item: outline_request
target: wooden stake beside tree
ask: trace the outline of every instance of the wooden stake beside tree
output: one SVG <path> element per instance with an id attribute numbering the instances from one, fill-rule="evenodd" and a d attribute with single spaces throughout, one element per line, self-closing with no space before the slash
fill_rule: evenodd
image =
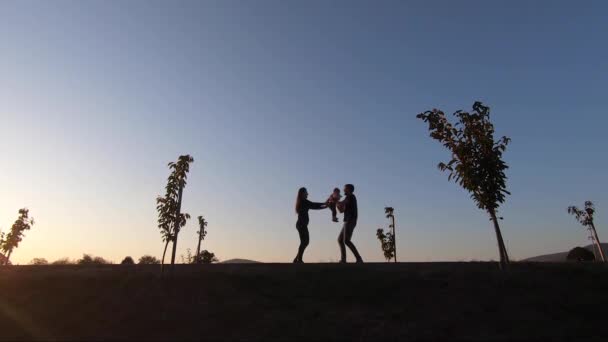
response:
<path id="1" fill-rule="evenodd" d="M 595 211 L 594 204 L 590 201 L 586 201 L 585 204 L 584 210 L 579 209 L 575 206 L 568 207 L 568 213 L 574 215 L 579 222 L 585 227 L 589 229 L 592 235 L 592 239 L 594 246 L 598 251 L 600 255 L 602 262 L 606 262 L 606 257 L 598 236 L 594 223 L 594 215 Z"/>
<path id="2" fill-rule="evenodd" d="M 508 255 L 498 222 L 497 211 L 500 204 L 504 203 L 506 195 L 510 194 L 506 189 L 506 179 L 505 170 L 509 167 L 502 159 L 502 155 L 511 139 L 504 136 L 495 142 L 494 135 L 494 127 L 490 120 L 490 108 L 479 102 L 475 102 L 471 113 L 460 111 L 455 112 L 454 116 L 458 119 L 458 123 L 452 125 L 442 111 L 435 109 L 417 115 L 417 117 L 427 123 L 432 138 L 438 141 L 452 153 L 452 159 L 447 163 L 439 163 L 438 168 L 442 171 L 449 171 L 448 180 L 453 180 L 469 192 L 471 197 L 480 209 L 487 211 L 494 226 L 499 250 L 501 268 L 505 269 L 509 262 Z"/>

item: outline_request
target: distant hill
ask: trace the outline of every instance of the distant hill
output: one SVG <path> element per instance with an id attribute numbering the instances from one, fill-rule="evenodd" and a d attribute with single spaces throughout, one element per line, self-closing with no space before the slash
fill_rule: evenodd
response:
<path id="1" fill-rule="evenodd" d="M 562 262 L 567 261 L 566 257 L 570 250 L 558 253 L 542 255 L 528 258 L 521 261 L 540 262 Z M 602 243 L 603 250 L 608 253 L 608 243 Z M 593 248 L 592 245 L 588 245 L 588 246 L 583 247 L 593 252 Z"/>
<path id="2" fill-rule="evenodd" d="M 258 263 L 262 263 L 257 261 L 245 259 L 240 259 L 236 258 L 238 259 L 231 259 L 223 261 L 220 263 L 227 264 L 245 264 Z"/>

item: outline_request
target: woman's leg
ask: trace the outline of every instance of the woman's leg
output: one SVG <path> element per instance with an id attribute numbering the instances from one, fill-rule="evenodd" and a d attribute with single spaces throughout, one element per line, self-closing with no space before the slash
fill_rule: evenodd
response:
<path id="1" fill-rule="evenodd" d="M 298 249 L 298 253 L 295 259 L 294 258 L 294 262 L 303 262 L 303 255 L 305 250 L 309 243 L 309 233 L 307 225 L 303 226 L 296 226 L 297 229 L 299 234 L 300 240 L 300 244 Z"/>

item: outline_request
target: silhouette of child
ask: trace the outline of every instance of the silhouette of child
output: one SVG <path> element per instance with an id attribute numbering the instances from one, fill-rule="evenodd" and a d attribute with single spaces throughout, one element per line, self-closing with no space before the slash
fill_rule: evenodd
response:
<path id="1" fill-rule="evenodd" d="M 335 188 L 332 193 L 329 197 L 327 201 L 327 204 L 330 209 L 332 213 L 332 221 L 335 222 L 339 222 L 338 218 L 337 217 L 337 210 L 336 208 L 339 201 L 341 197 L 340 190 L 339 188 Z"/>

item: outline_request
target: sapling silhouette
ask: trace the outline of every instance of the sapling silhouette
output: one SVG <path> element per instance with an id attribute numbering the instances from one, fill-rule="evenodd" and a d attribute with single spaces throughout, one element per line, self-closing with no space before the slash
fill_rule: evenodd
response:
<path id="1" fill-rule="evenodd" d="M 389 225 L 389 229 L 385 235 L 383 228 L 379 228 L 377 231 L 377 238 L 380 240 L 382 249 L 385 257 L 389 262 L 393 257 L 395 263 L 397 262 L 396 245 L 395 222 L 394 212 L 394 208 L 390 207 L 385 207 L 385 212 L 386 216 L 390 221 Z"/>
<path id="2" fill-rule="evenodd" d="M 606 262 L 605 254 L 599 239 L 594 223 L 594 217 L 595 209 L 594 204 L 590 201 L 586 201 L 583 211 L 575 206 L 571 206 L 567 208 L 568 213 L 573 215 L 581 224 L 589 230 L 592 235 L 592 239 L 595 247 L 599 251 L 600 257 L 602 262 Z"/>
<path id="3" fill-rule="evenodd" d="M 388 262 L 395 256 L 395 252 L 394 235 L 389 229 L 385 234 L 383 228 L 377 228 L 377 237 L 381 244 L 381 248 L 385 257 Z"/>
<path id="4" fill-rule="evenodd" d="M 190 215 L 185 213 L 181 213 L 181 209 L 183 194 L 183 189 L 185 186 L 190 164 L 194 159 L 188 155 L 183 155 L 179 157 L 177 162 L 172 162 L 167 165 L 172 171 L 167 180 L 166 191 L 164 197 L 157 197 L 158 226 L 160 230 L 165 246 L 163 253 L 162 263 L 164 264 L 165 252 L 170 241 L 173 244 L 172 249 L 171 264 L 174 265 L 175 261 L 178 234 L 181 228 L 184 227 Z"/>
<path id="5" fill-rule="evenodd" d="M 197 264 L 200 260 L 200 253 L 201 241 L 204 240 L 205 236 L 207 235 L 207 231 L 205 229 L 208 224 L 208 223 L 204 218 L 203 216 L 198 216 L 199 230 L 198 232 L 197 230 L 198 238 L 198 242 L 196 254 L 196 258 Z"/>
<path id="6" fill-rule="evenodd" d="M 454 116 L 458 119 L 458 123 L 454 124 L 450 123 L 442 111 L 435 109 L 417 115 L 417 117 L 427 123 L 432 138 L 438 141 L 452 153 L 452 159 L 447 163 L 439 163 L 438 168 L 442 171 L 449 171 L 448 180 L 453 180 L 469 192 L 471 197 L 480 209 L 487 211 L 494 225 L 500 257 L 500 265 L 503 269 L 507 267 L 509 260 L 498 222 L 497 211 L 500 204 L 504 203 L 506 195 L 510 194 L 506 189 L 506 179 L 505 170 L 509 167 L 502 159 L 502 155 L 511 139 L 504 136 L 498 140 L 494 139 L 494 127 L 490 120 L 490 108 L 479 102 L 475 102 L 471 113 L 460 111 L 455 112 Z"/>
<path id="7" fill-rule="evenodd" d="M 14 249 L 18 247 L 24 236 L 25 230 L 29 230 L 34 224 L 34 219 L 29 217 L 29 210 L 25 208 L 19 210 L 19 216 L 17 220 L 13 224 L 9 233 L 2 237 L 2 243 L 1 248 L 6 257 L 4 261 L 5 265 L 9 264 L 11 255 Z"/>

